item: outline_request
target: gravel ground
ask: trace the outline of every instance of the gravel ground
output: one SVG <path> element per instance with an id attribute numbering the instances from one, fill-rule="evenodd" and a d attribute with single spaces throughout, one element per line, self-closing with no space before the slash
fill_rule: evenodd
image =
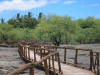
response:
<path id="1" fill-rule="evenodd" d="M 88 51 L 78 51 L 78 65 L 85 67 L 83 66 L 88 67 L 89 67 L 89 62 L 90 64 L 89 58 L 90 60 L 89 53 Z M 88 48 L 93 50 L 95 53 L 95 51 L 100 52 L 100 44 L 81 44 L 79 45 L 60 45 L 63 46 L 72 46 L 76 48 L 84 48 L 88 49 Z M 74 63 L 75 51 L 73 50 L 67 50 L 67 62 L 70 63 Z M 64 57 L 64 50 L 59 49 L 58 52 L 59 50 L 61 60 L 63 61 Z"/>
<path id="2" fill-rule="evenodd" d="M 15 48 L 10 48 L 0 47 L 0 75 L 6 75 L 10 72 L 20 67 L 24 64 L 25 64 L 24 61 L 21 60 L 19 55 L 17 51 L 19 49 Z M 40 70 L 35 69 L 35 75 L 44 75 L 44 72 Z M 21 75 L 29 75 L 28 71 L 29 72 L 27 69 L 26 71 L 20 74 Z"/>

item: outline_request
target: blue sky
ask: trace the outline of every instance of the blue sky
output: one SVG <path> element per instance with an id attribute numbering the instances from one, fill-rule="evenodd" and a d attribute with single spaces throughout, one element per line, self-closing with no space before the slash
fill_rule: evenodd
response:
<path id="1" fill-rule="evenodd" d="M 43 12 L 45 15 L 50 14 L 54 14 L 62 16 L 69 15 L 67 16 L 71 16 L 74 18 L 72 19 L 85 18 L 89 16 L 95 16 L 96 18 L 100 18 L 100 0 L 0 0 L 0 18 L 5 18 L 7 20 L 10 18 L 15 17 L 17 13 L 21 13 L 23 15 L 28 13 L 26 12 L 31 12 L 35 15 L 33 16 L 37 16 L 39 12 Z"/>

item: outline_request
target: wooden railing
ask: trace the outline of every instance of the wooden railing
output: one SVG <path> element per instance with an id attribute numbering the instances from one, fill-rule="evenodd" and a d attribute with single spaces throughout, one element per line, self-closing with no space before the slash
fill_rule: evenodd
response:
<path id="1" fill-rule="evenodd" d="M 96 75 L 100 75 L 100 52 L 93 52 L 94 57 L 93 60 L 92 67 L 92 71 L 96 73 Z"/>
<path id="2" fill-rule="evenodd" d="M 27 61 L 31 62 L 32 63 L 25 64 L 21 67 L 10 73 L 7 75 L 17 75 L 24 71 L 24 70 L 29 69 L 30 69 L 30 75 L 34 75 L 34 66 L 37 66 L 38 65 L 42 67 L 45 71 L 45 75 L 49 75 L 51 73 L 55 74 L 53 75 L 59 74 L 57 75 L 61 74 L 60 75 L 62 74 L 61 69 L 60 60 L 59 56 L 59 52 L 55 51 L 51 52 L 53 51 L 47 50 L 49 54 L 48 55 L 44 55 L 43 57 L 43 53 L 46 52 L 45 49 L 41 49 L 40 47 L 30 47 L 27 45 L 25 46 L 21 44 L 18 45 L 19 52 L 22 58 Z M 58 68 L 58 70 L 56 70 L 55 65 L 55 61 L 53 60 L 55 60 L 54 56 L 58 57 L 57 58 Z M 34 53 L 34 54 L 33 57 L 34 55 L 33 59 L 30 58 L 31 54 L 30 56 L 30 51 Z M 41 60 L 38 61 L 36 57 L 38 55 L 39 55 Z"/>
<path id="3" fill-rule="evenodd" d="M 100 54 L 99 52 L 93 52 L 92 49 L 75 48 L 71 47 L 67 47 L 51 46 L 45 46 L 41 45 L 43 46 L 37 45 L 30 45 L 30 47 L 28 43 L 28 45 L 26 44 L 22 45 L 24 44 L 19 44 L 18 46 L 19 52 L 22 58 L 26 61 L 31 62 L 31 63 L 26 64 L 21 67 L 18 69 L 8 74 L 9 75 L 15 75 L 20 73 L 27 69 L 30 69 L 30 75 L 34 75 L 34 66 L 37 66 L 37 64 L 42 67 L 45 71 L 45 75 L 49 75 L 51 71 L 52 72 L 53 72 L 54 75 L 59 74 L 57 75 L 61 74 L 60 75 L 62 74 L 61 67 L 61 66 L 60 62 L 62 62 L 66 64 L 67 62 L 67 51 L 70 50 L 70 51 L 74 50 L 75 52 L 75 56 L 74 63 L 70 65 L 72 65 L 78 67 L 87 69 L 92 71 L 96 73 L 96 75 L 100 75 L 100 61 L 99 63 L 100 57 L 99 58 Z M 79 51 L 85 51 L 89 52 L 89 59 L 90 63 L 89 61 L 89 65 L 88 69 L 87 67 L 82 67 L 78 65 L 78 56 L 79 52 L 78 54 Z M 58 49 L 61 49 L 64 53 L 63 57 L 63 61 L 60 61 L 60 55 L 59 57 L 60 54 L 58 53 Z M 55 60 L 58 64 L 58 68 L 56 71 L 55 64 Z M 33 60 L 31 57 L 30 51 L 31 52 L 33 53 Z M 40 60 L 38 61 L 36 56 L 38 56 L 36 55 L 40 56 L 39 58 Z"/>
<path id="4" fill-rule="evenodd" d="M 59 48 L 62 52 L 63 50 L 64 56 L 63 57 L 63 61 L 61 62 L 66 63 L 67 63 L 66 58 L 67 60 L 67 52 L 68 50 L 72 51 L 70 50 L 75 50 L 75 54 L 74 63 L 72 63 L 74 64 L 70 63 L 71 65 L 83 68 L 88 69 L 94 72 L 95 72 L 96 75 L 100 75 L 100 52 L 93 52 L 93 50 L 92 49 L 78 48 L 70 47 L 66 47 L 52 46 L 44 46 L 44 48 L 51 49 L 55 51 L 58 51 Z M 81 51 L 85 51 L 89 52 L 89 58 L 90 64 L 89 62 L 89 67 L 85 67 L 81 66 L 78 65 L 78 52 Z M 84 60 L 84 62 L 85 62 L 85 61 Z"/>

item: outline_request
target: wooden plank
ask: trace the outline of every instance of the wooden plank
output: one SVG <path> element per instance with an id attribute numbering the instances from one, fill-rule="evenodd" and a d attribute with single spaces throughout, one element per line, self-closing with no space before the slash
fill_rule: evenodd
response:
<path id="1" fill-rule="evenodd" d="M 63 63 L 60 63 L 60 59 L 58 55 L 58 60 L 59 62 L 56 61 L 54 61 L 54 54 L 57 54 L 58 52 L 53 52 L 53 53 L 51 53 L 43 58 L 43 59 L 40 60 L 40 56 L 36 54 L 36 58 L 38 62 L 36 62 L 35 64 L 39 64 L 40 62 L 44 61 L 44 65 L 46 69 L 47 70 L 48 65 L 47 65 L 47 60 L 46 59 L 49 59 L 49 56 L 52 56 L 52 59 L 51 59 L 52 61 L 50 61 L 50 64 L 52 67 L 53 68 L 54 75 L 56 75 L 55 71 L 56 72 L 56 70 L 59 70 L 59 72 L 61 72 L 61 68 L 62 68 L 63 75 L 75 75 L 76 74 L 76 75 L 96 75 L 90 71 L 84 69 L 81 69 L 82 68 L 74 67 L 74 66 L 70 66 L 71 65 L 63 64 Z M 30 50 L 31 59 L 34 59 L 34 54 L 33 54 L 33 51 Z M 46 74 L 48 73 L 48 71 L 46 71 Z M 76 53 L 77 56 L 77 53 Z M 62 64 L 60 65 L 60 64 Z M 59 54 L 58 54 L 59 55 Z"/>
<path id="2" fill-rule="evenodd" d="M 82 68 L 74 67 L 75 66 L 67 65 L 67 64 L 63 64 L 63 63 L 61 63 L 62 73 L 63 73 L 63 75 L 74 75 L 77 74 L 77 75 L 95 75 L 93 72 L 89 71 L 90 70 L 82 69 Z M 55 69 L 59 70 L 57 66 L 58 65 L 58 62 L 57 61 L 53 61 L 53 62 L 56 62 L 52 64 L 52 60 L 51 63 L 52 65 L 51 66 L 53 66 L 53 64 L 56 65 L 56 66 L 54 66 Z M 39 55 L 36 55 L 36 57 L 40 58 Z M 40 59 L 36 60 L 39 61 Z M 47 56 L 46 58 L 48 58 Z"/>

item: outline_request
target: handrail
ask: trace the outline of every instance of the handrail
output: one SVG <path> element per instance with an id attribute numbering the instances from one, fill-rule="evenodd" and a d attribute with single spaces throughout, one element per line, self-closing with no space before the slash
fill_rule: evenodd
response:
<path id="1" fill-rule="evenodd" d="M 78 51 L 80 50 L 85 51 L 89 51 L 90 55 L 90 65 L 89 70 L 90 70 L 96 73 L 96 75 L 99 75 L 100 73 L 100 69 L 99 65 L 100 67 L 99 60 L 99 55 L 100 53 L 98 52 L 93 52 L 92 49 L 78 48 L 70 47 L 66 47 L 52 46 L 44 46 L 44 49 L 42 44 L 42 48 L 39 44 L 39 46 L 37 45 L 29 46 L 29 44 L 27 45 L 20 44 L 18 45 L 19 51 L 19 52 L 24 59 L 31 62 L 31 63 L 26 64 L 12 72 L 7 75 L 13 75 L 23 71 L 26 69 L 30 69 L 30 75 L 34 75 L 34 65 L 40 64 L 38 65 L 44 64 L 41 66 L 43 66 L 45 71 L 45 75 L 49 75 L 49 71 L 51 68 L 51 64 L 52 64 L 52 68 L 54 73 L 54 75 L 56 75 L 54 63 L 54 61 L 57 61 L 58 62 L 59 74 L 61 73 L 61 68 L 60 61 L 59 52 L 57 52 L 57 49 L 64 49 L 64 63 L 66 63 L 67 48 L 69 50 L 75 50 L 76 52 L 75 51 L 75 56 L 74 65 L 77 66 L 77 61 Z M 34 56 L 34 59 L 31 59 L 30 56 L 30 51 L 33 52 Z M 41 56 L 40 57 L 40 61 L 37 61 L 36 56 L 37 55 Z M 52 63 L 50 61 L 52 60 Z M 43 55 L 46 54 L 48 55 Z M 13 73 L 15 74 L 10 74 Z M 78 67 L 80 67 L 79 65 Z"/>
<path id="2" fill-rule="evenodd" d="M 61 67 L 60 63 L 59 52 L 55 51 L 54 51 L 46 56 L 42 57 L 40 61 L 36 61 L 30 60 L 29 55 L 28 55 L 31 48 L 32 50 L 32 47 L 25 46 L 21 44 L 18 45 L 18 46 L 20 54 L 23 55 L 21 56 L 32 63 L 25 64 L 21 67 L 6 75 L 13 75 L 18 74 L 22 72 L 27 69 L 30 69 L 30 75 L 34 75 L 34 65 L 37 65 L 42 63 L 43 61 L 44 63 L 44 65 L 43 66 L 45 71 L 45 75 L 49 75 L 49 70 L 51 67 L 51 63 L 50 65 L 51 61 L 50 63 L 51 59 L 50 58 L 52 58 L 52 64 L 53 66 L 54 63 L 53 59 L 54 60 L 54 58 L 53 58 L 52 57 L 56 55 L 58 58 L 57 57 L 58 63 L 59 73 L 61 73 Z M 34 47 L 33 48 L 32 52 L 33 50 L 34 52 L 35 57 L 36 55 L 36 51 Z M 53 67 L 53 71 L 55 75 L 56 74 L 54 66 Z M 48 65 L 47 60 L 49 60 L 49 64 Z M 41 53 L 41 49 L 39 49 L 40 51 Z M 36 60 L 36 59 L 35 58 L 35 60 Z"/>
<path id="3" fill-rule="evenodd" d="M 53 49 L 57 51 L 57 49 L 64 49 L 64 63 L 67 63 L 66 58 L 67 58 L 67 54 L 65 53 L 67 53 L 67 49 L 71 50 L 75 50 L 76 51 L 75 54 L 74 64 L 73 65 L 77 66 L 77 62 L 78 52 L 79 50 L 84 51 L 89 51 L 90 55 L 90 60 L 89 58 L 90 62 L 90 65 L 89 70 L 90 70 L 96 73 L 96 75 L 99 75 L 100 73 L 100 57 L 99 59 L 100 55 L 100 52 L 95 51 L 91 50 L 93 49 L 81 48 L 67 47 L 51 46 L 44 46 L 44 48 Z M 85 68 L 87 69 L 89 68 L 83 67 L 81 68 Z M 82 67 L 80 66 L 79 66 L 77 67 Z"/>
<path id="4" fill-rule="evenodd" d="M 37 65 L 46 60 L 50 57 L 56 54 L 58 54 L 58 52 L 53 52 L 55 53 L 52 53 L 44 57 L 39 61 L 35 62 L 30 62 L 32 63 L 25 64 L 19 68 L 8 74 L 6 75 L 14 75 L 19 73 L 29 68 L 35 66 L 33 65 Z"/>
<path id="5" fill-rule="evenodd" d="M 19 73 L 25 70 L 31 66 L 33 64 L 31 63 L 27 63 L 29 64 L 25 64 L 19 68 L 7 74 L 8 75 L 14 75 Z"/>
<path id="6" fill-rule="evenodd" d="M 49 49 L 53 49 L 57 51 L 57 49 L 63 49 L 64 51 L 64 63 L 66 63 L 66 60 L 67 54 L 66 54 L 68 49 L 71 50 L 75 50 L 75 57 L 74 64 L 77 64 L 77 59 L 79 49 L 81 52 L 81 50 L 84 51 L 89 51 L 90 53 L 90 58 L 92 58 L 92 55 L 91 55 L 93 51 L 92 50 L 92 49 L 79 48 L 69 47 L 65 47 L 53 46 L 44 46 L 44 47 Z M 91 59 L 90 60 L 91 62 Z"/>
<path id="7" fill-rule="evenodd" d="M 93 49 L 85 48 L 77 48 L 70 46 L 71 47 L 67 46 L 68 47 L 64 46 L 60 47 L 62 46 L 44 46 L 46 49 L 46 47 L 49 48 L 56 48 L 63 49 L 67 49 L 78 50 L 91 51 Z"/>

